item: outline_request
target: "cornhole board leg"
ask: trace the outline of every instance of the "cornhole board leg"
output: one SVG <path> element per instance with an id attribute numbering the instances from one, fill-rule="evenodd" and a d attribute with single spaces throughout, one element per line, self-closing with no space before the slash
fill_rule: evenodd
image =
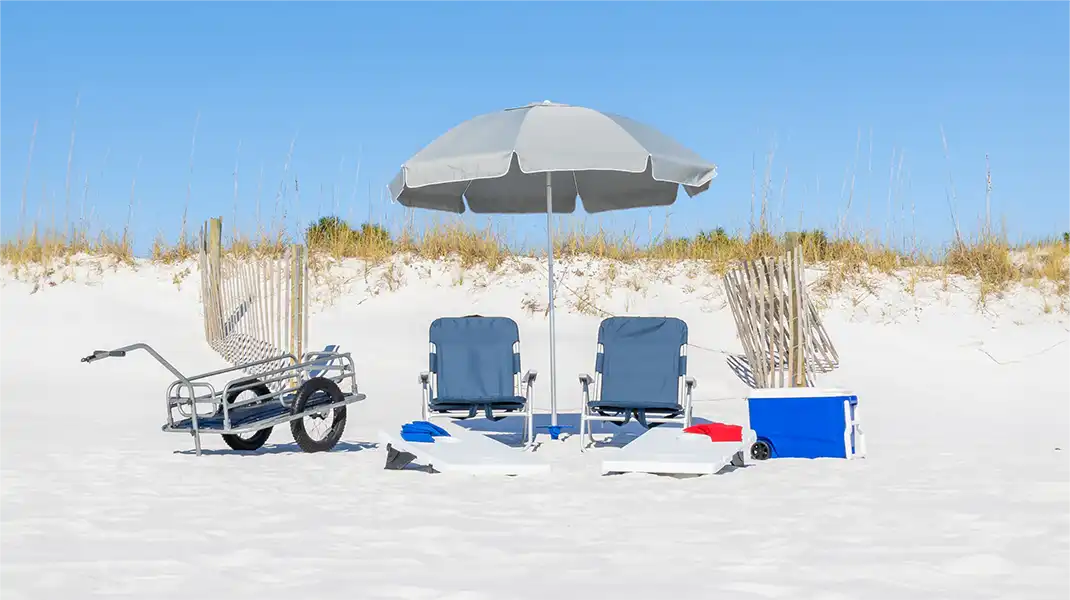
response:
<path id="1" fill-rule="evenodd" d="M 741 466 L 749 460 L 750 447 L 754 440 L 754 432 L 744 428 L 744 442 L 713 442 L 707 435 L 686 433 L 680 424 L 670 423 L 650 429 L 615 453 L 613 457 L 602 460 L 602 474 L 636 472 L 660 474 L 715 474 L 731 463 Z"/>
<path id="2" fill-rule="evenodd" d="M 384 468 L 388 470 L 403 470 L 417 458 L 410 452 L 400 451 L 393 447 L 391 443 L 386 443 L 387 459 Z"/>
<path id="3" fill-rule="evenodd" d="M 409 464 L 422 466 L 427 470 L 478 475 L 526 475 L 550 472 L 550 465 L 531 453 L 499 442 L 479 432 L 466 429 L 453 424 L 440 422 L 439 425 L 451 435 L 434 437 L 434 442 L 410 442 L 402 439 L 400 432 L 379 431 L 379 440 L 388 450 L 386 469 L 404 469 Z"/>

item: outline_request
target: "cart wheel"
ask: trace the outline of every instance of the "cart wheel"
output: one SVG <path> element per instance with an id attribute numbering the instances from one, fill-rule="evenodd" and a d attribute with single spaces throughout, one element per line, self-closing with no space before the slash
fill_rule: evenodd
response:
<path id="1" fill-rule="evenodd" d="M 328 451 L 336 445 L 344 431 L 346 420 L 346 406 L 339 406 L 326 415 L 311 413 L 290 422 L 290 429 L 296 443 L 304 452 L 315 452 Z M 293 414 L 305 412 L 305 406 L 312 398 L 319 399 L 324 395 L 330 396 L 330 403 L 340 402 L 345 398 L 339 387 L 331 380 L 321 377 L 314 377 L 302 384 L 298 391 L 292 410 Z"/>
<path id="2" fill-rule="evenodd" d="M 253 451 L 257 450 L 263 446 L 271 435 L 272 428 L 268 427 L 251 433 L 239 434 L 223 434 L 222 436 L 225 443 L 231 448 L 238 451 Z"/>
<path id="3" fill-rule="evenodd" d="M 768 442 L 764 440 L 758 440 L 752 445 L 750 450 L 751 458 L 757 460 L 766 460 L 771 457 L 772 449 Z"/>
<path id="4" fill-rule="evenodd" d="M 237 434 L 222 434 L 224 442 L 231 448 L 238 451 L 254 451 L 262 447 L 270 437 L 273 428 L 269 427 L 251 433 Z M 255 382 L 257 383 L 248 388 L 238 391 L 231 391 L 226 398 L 227 404 L 231 404 L 237 400 L 240 395 L 246 392 L 251 392 L 256 396 L 268 395 L 272 393 L 268 387 L 257 379 L 252 379 L 241 382 L 241 386 Z"/>

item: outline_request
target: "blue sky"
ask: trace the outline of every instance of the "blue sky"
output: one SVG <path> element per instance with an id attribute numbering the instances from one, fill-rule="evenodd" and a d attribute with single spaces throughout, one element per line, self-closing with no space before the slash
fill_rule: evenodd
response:
<path id="1" fill-rule="evenodd" d="M 152 3 L 4 3 L 0 13 L 2 155 L 0 229 L 6 240 L 18 230 L 33 125 L 38 124 L 26 193 L 27 219 L 59 224 L 86 211 L 94 227 L 120 231 L 129 219 L 140 251 L 159 233 L 175 238 L 190 189 L 190 222 L 221 214 L 228 233 L 235 221 L 235 165 L 238 171 L 237 224 L 244 231 L 255 230 L 258 199 L 264 227 L 284 207 L 291 224 L 335 212 L 357 223 L 369 219 L 401 224 L 405 211 L 385 198 L 385 186 L 404 160 L 450 127 L 477 114 L 546 99 L 620 113 L 656 126 L 719 165 L 719 175 L 708 192 L 665 209 L 627 211 L 600 217 L 601 226 L 645 239 L 651 230 L 683 235 L 710 228 L 745 229 L 750 221 L 752 164 L 760 193 L 772 150 L 770 210 L 776 229 L 835 228 L 847 208 L 852 173 L 855 191 L 846 219 L 854 231 L 866 226 L 879 236 L 916 234 L 924 245 L 946 243 L 954 234 L 948 203 L 953 178 L 956 214 L 964 232 L 975 232 L 985 207 L 985 153 L 992 166 L 992 210 L 1016 241 L 1070 230 L 1070 14 L 1067 3 Z M 517 241 L 540 242 L 544 219 L 526 216 L 497 219 Z M 69 210 L 65 183 L 72 126 L 75 132 Z M 944 157 L 941 127 L 947 139 L 950 161 Z M 450 217 L 423 212 L 418 219 Z"/>

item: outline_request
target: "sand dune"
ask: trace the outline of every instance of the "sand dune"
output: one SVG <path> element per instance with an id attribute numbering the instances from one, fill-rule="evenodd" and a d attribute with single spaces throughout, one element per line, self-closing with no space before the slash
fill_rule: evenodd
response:
<path id="1" fill-rule="evenodd" d="M 426 368 L 427 327 L 436 316 L 474 314 L 512 316 L 520 325 L 524 367 L 538 369 L 537 411 L 548 410 L 545 275 L 536 262 L 518 261 L 493 274 L 443 262 L 412 261 L 367 269 L 355 261 L 338 264 L 315 279 L 310 345 L 338 344 L 353 354 L 365 402 L 351 408 L 343 442 L 330 454 L 302 454 L 283 426 L 255 456 L 234 454 L 216 437 L 206 436 L 206 456 L 194 457 L 190 437 L 162 433 L 163 395 L 171 376 L 144 354 L 85 366 L 77 360 L 94 349 L 147 341 L 182 369 L 203 370 L 224 364 L 203 340 L 195 268 L 147 265 L 112 268 L 84 257 L 43 280 L 4 274 L 0 312 L 0 442 L 2 450 L 2 595 L 4 599 L 108 597 L 165 598 L 423 598 L 488 599 L 563 597 L 664 598 L 1066 598 L 1070 592 L 1070 397 L 1068 316 L 1043 292 L 1020 286 L 978 307 L 976 287 L 964 280 L 922 282 L 911 292 L 904 278 L 882 277 L 822 300 L 824 322 L 841 355 L 841 365 L 818 383 L 855 390 L 863 407 L 870 457 L 860 461 L 782 459 L 715 476 L 687 479 L 639 475 L 600 477 L 596 462 L 613 447 L 580 454 L 576 439 L 542 443 L 537 451 L 554 464 L 550 477 L 478 478 L 383 471 L 384 452 L 372 446 L 376 430 L 419 417 L 417 373 Z M 559 409 L 574 414 L 580 400 L 576 374 L 592 370 L 599 313 L 679 316 L 690 327 L 690 373 L 698 378 L 697 415 L 737 423 L 746 419 L 745 386 L 725 360 L 741 350 L 719 281 L 696 265 L 642 266 L 576 261 L 562 263 L 558 329 Z M 520 420 L 507 418 L 492 427 L 519 433 Z"/>

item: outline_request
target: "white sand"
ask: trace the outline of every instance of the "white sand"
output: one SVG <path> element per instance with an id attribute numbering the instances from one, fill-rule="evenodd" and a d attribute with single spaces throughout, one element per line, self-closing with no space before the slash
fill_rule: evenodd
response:
<path id="1" fill-rule="evenodd" d="M 313 347 L 333 342 L 354 354 L 365 402 L 350 408 L 347 432 L 334 452 L 308 455 L 298 451 L 286 427 L 276 429 L 263 454 L 238 456 L 214 436 L 206 436 L 206 455 L 193 457 L 190 436 L 162 433 L 164 389 L 172 377 L 143 353 L 87 365 L 77 360 L 95 349 L 146 341 L 187 371 L 224 366 L 202 339 L 195 271 L 176 289 L 176 267 L 96 268 L 88 264 L 60 269 L 38 289 L 5 273 L 0 308 L 0 415 L 2 427 L 2 599 L 83 597 L 194 598 L 506 599 L 511 598 L 1068 598 L 1070 553 L 1070 401 L 1068 319 L 1058 307 L 1047 313 L 1040 293 L 1023 287 L 979 310 L 969 282 L 924 283 L 911 295 L 902 280 L 878 279 L 873 293 L 857 289 L 834 297 L 823 316 L 843 363 L 819 383 L 854 389 L 863 407 L 870 457 L 862 461 L 778 460 L 715 476 L 685 479 L 640 475 L 598 476 L 598 459 L 615 450 L 600 448 L 581 456 L 575 439 L 540 445 L 555 470 L 546 478 L 478 478 L 383 471 L 384 451 L 369 446 L 379 429 L 419 417 L 417 373 L 426 368 L 427 327 L 435 316 L 473 314 L 512 316 L 520 324 L 525 368 L 538 368 L 537 408 L 548 409 L 547 324 L 542 313 L 529 314 L 525 297 L 544 302 L 544 271 L 519 272 L 515 264 L 496 277 L 426 262 L 366 273 L 352 262 L 318 281 L 310 334 Z M 697 415 L 737 423 L 745 418 L 744 386 L 726 365 L 724 353 L 740 350 L 718 280 L 686 265 L 653 276 L 635 268 L 573 262 L 560 266 L 566 286 L 616 314 L 672 314 L 688 321 L 692 344 L 690 370 L 699 380 Z M 558 321 L 559 408 L 574 413 L 580 399 L 576 373 L 591 371 L 598 317 L 577 312 L 575 294 L 563 290 Z M 519 431 L 519 419 L 495 424 Z"/>

